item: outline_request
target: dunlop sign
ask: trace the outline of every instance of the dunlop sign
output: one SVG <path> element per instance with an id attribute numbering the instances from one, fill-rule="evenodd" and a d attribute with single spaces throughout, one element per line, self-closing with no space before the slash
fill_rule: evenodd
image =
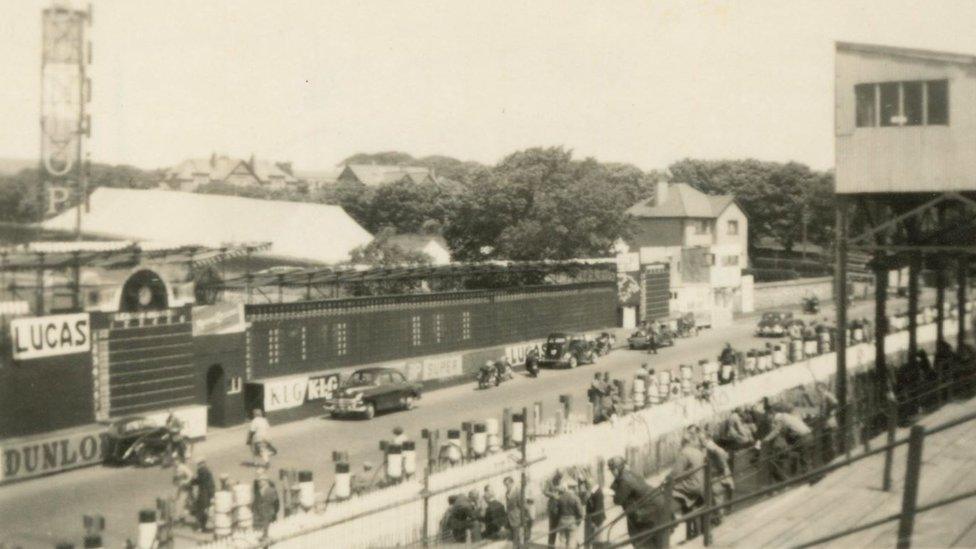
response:
<path id="1" fill-rule="evenodd" d="M 15 440 L 4 442 L 0 451 L 0 467 L 3 482 L 28 478 L 99 463 L 103 460 L 105 434 L 104 430 L 80 432 L 44 439 L 23 440 L 19 442 Z"/>
<path id="2" fill-rule="evenodd" d="M 11 321 L 10 330 L 14 360 L 25 360 L 53 356 L 86 352 L 90 351 L 90 324 L 88 312 L 73 314 L 18 318 Z"/>

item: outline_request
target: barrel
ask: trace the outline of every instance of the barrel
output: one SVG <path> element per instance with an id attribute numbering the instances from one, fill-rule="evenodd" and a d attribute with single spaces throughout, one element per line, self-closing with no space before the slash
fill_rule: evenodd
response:
<path id="1" fill-rule="evenodd" d="M 232 486 L 233 499 L 235 507 L 248 506 L 252 504 L 253 500 L 253 487 L 244 483 L 238 483 Z"/>
<path id="2" fill-rule="evenodd" d="M 158 527 L 156 520 L 156 511 L 151 509 L 138 511 L 139 520 L 137 540 L 137 545 L 138 549 L 153 549 Z"/>
<path id="3" fill-rule="evenodd" d="M 222 490 L 216 492 L 214 498 L 214 507 L 215 513 L 229 513 L 233 507 L 233 495 L 232 491 Z"/>
<path id="4" fill-rule="evenodd" d="M 214 533 L 217 538 L 227 537 L 231 535 L 233 522 L 230 513 L 216 513 L 214 516 Z"/>
<path id="5" fill-rule="evenodd" d="M 234 528 L 239 531 L 247 531 L 253 528 L 253 515 L 251 507 L 247 506 L 242 506 L 235 509 L 234 518 Z"/>
<path id="6" fill-rule="evenodd" d="M 655 405 L 661 402 L 660 388 L 657 379 L 652 376 L 647 379 L 646 396 L 646 405 Z"/>
<path id="7" fill-rule="evenodd" d="M 489 418 L 485 420 L 486 431 L 488 435 L 499 435 L 499 422 L 497 418 Z"/>
<path id="8" fill-rule="evenodd" d="M 407 476 L 413 476 L 416 472 L 416 447 L 415 442 L 411 440 L 407 440 L 402 444 L 403 464 L 404 474 Z"/>
<path id="9" fill-rule="evenodd" d="M 396 444 L 387 445 L 386 460 L 386 473 L 388 478 L 396 480 L 401 479 L 403 472 L 403 459 L 401 446 Z"/>
<path id="10" fill-rule="evenodd" d="M 744 363 L 744 368 L 746 372 L 752 374 L 756 372 L 758 368 L 758 361 L 755 350 L 751 350 L 747 352 L 746 357 Z"/>
<path id="11" fill-rule="evenodd" d="M 818 355 L 818 340 L 814 338 L 804 340 L 803 349 L 805 356 L 810 357 Z"/>
<path id="12" fill-rule="evenodd" d="M 512 415 L 512 430 L 511 439 L 513 443 L 520 444 L 523 440 L 525 429 L 525 423 L 521 413 Z"/>
<path id="13" fill-rule="evenodd" d="M 313 508 L 315 504 L 315 492 L 312 472 L 308 470 L 304 470 L 298 472 L 299 488 L 299 495 L 298 500 L 301 507 L 307 511 Z"/>
<path id="14" fill-rule="evenodd" d="M 351 495 L 351 489 L 350 468 L 348 462 L 337 462 L 335 465 L 335 474 L 333 492 L 336 499 L 343 500 L 349 498 Z"/>
<path id="15" fill-rule="evenodd" d="M 487 453 L 492 454 L 498 453 L 502 450 L 501 441 L 500 435 L 496 434 L 489 434 L 487 437 Z"/>
<path id="16" fill-rule="evenodd" d="M 852 338 L 853 342 L 858 343 L 865 341 L 864 330 L 860 327 L 855 327 L 852 332 Z"/>
<path id="17" fill-rule="evenodd" d="M 647 395 L 647 386 L 646 377 L 641 373 L 635 375 L 633 382 L 633 394 L 634 406 L 637 408 L 643 408 L 646 404 L 648 398 Z"/>
<path id="18" fill-rule="evenodd" d="M 831 339 L 829 331 L 823 331 L 818 335 L 817 346 L 817 350 L 819 354 L 825 354 L 831 352 Z"/>
<path id="19" fill-rule="evenodd" d="M 487 451 L 487 442 L 488 436 L 487 431 L 487 427 L 485 423 L 475 423 L 471 441 L 473 452 L 476 456 L 483 456 Z"/>
<path id="20" fill-rule="evenodd" d="M 773 359 L 774 366 L 779 367 L 787 364 L 788 361 L 786 349 L 786 344 L 777 344 L 774 346 Z"/>

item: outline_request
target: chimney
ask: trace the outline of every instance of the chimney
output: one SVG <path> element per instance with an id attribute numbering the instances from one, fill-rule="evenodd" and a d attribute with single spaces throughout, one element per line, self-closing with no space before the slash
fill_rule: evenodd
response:
<path id="1" fill-rule="evenodd" d="M 669 187 L 669 183 L 664 180 L 660 180 L 655 183 L 654 205 L 659 206 L 666 202 L 668 198 Z"/>

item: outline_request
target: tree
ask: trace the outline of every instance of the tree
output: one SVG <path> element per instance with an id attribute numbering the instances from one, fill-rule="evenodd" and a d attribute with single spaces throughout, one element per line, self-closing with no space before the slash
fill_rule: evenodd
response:
<path id="1" fill-rule="evenodd" d="M 629 205 L 628 196 L 612 183 L 605 168 L 594 160 L 574 161 L 570 150 L 560 147 L 528 149 L 511 154 L 492 169 L 477 174 L 468 186 L 468 192 L 462 196 L 445 229 L 445 236 L 457 258 L 467 260 L 494 258 L 519 260 L 562 259 L 610 255 L 614 241 L 625 234 L 627 222 L 623 212 Z"/>
<path id="2" fill-rule="evenodd" d="M 421 251 L 407 250 L 390 241 L 397 233 L 393 228 L 387 227 L 380 230 L 370 243 L 356 248 L 350 252 L 350 263 L 360 265 L 367 265 L 375 267 L 410 266 L 424 266 L 431 265 L 433 260 L 429 255 Z"/>
<path id="3" fill-rule="evenodd" d="M 789 250 L 802 238 L 803 217 L 807 218 L 808 240 L 826 246 L 830 244 L 833 206 L 833 174 L 813 171 L 807 166 L 793 161 L 785 164 L 752 160 L 728 160 L 714 161 L 685 159 L 671 165 L 669 169 L 674 181 L 685 182 L 708 194 L 733 194 L 749 218 L 749 239 L 753 244 L 765 237 L 773 238 Z"/>

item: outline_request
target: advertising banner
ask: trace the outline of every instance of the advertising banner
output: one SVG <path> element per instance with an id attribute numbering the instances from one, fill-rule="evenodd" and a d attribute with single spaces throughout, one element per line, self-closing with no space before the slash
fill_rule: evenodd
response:
<path id="1" fill-rule="evenodd" d="M 294 408 L 301 406 L 307 402 L 326 400 L 332 398 L 339 385 L 339 373 L 306 376 L 295 376 L 264 381 L 263 402 L 263 411 L 270 412 Z"/>
<path id="2" fill-rule="evenodd" d="M 105 426 L 89 430 L 75 431 L 68 433 L 53 433 L 48 437 L 34 437 L 22 439 L 13 439 L 0 443 L 0 467 L 3 482 L 28 478 L 98 463 L 103 461 Z"/>
<path id="3" fill-rule="evenodd" d="M 463 374 L 461 355 L 452 355 L 444 357 L 437 357 L 423 360 L 423 372 L 422 377 L 423 381 L 448 378 L 460 376 Z"/>
<path id="4" fill-rule="evenodd" d="M 90 322 L 88 313 L 76 313 L 78 314 L 55 315 L 40 317 L 29 317 L 13 319 L 10 324 L 10 334 L 14 360 L 25 360 L 53 356 L 86 352 L 90 351 Z"/>
<path id="5" fill-rule="evenodd" d="M 192 332 L 194 337 L 209 335 L 217 335 L 243 332 L 246 328 L 244 306 L 240 303 L 220 303 L 212 305 L 195 306 L 192 311 Z"/>

